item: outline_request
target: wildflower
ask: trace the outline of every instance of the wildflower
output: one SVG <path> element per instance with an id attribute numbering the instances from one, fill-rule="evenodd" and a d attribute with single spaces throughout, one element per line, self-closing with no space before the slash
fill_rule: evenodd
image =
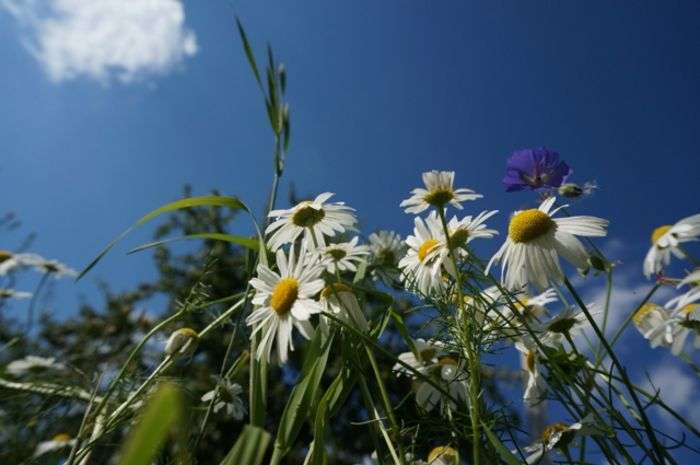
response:
<path id="1" fill-rule="evenodd" d="M 415 218 L 414 235 L 407 238 L 406 243 L 409 247 L 407 254 L 399 261 L 399 266 L 403 271 L 404 280 L 410 287 L 414 287 L 422 293 L 428 295 L 431 291 L 441 289 L 443 285 L 441 274 L 441 267 L 446 257 L 445 248 L 444 232 L 436 213 L 432 211 L 425 221 L 418 217 Z"/>
<path id="2" fill-rule="evenodd" d="M 364 332 L 369 331 L 369 325 L 352 288 L 342 283 L 334 283 L 327 286 L 321 291 L 320 300 L 324 307 L 324 312 L 333 314 L 347 324 L 352 326 Z M 321 320 L 327 328 L 328 322 L 326 316 L 322 316 Z"/>
<path id="3" fill-rule="evenodd" d="M 73 277 L 78 275 L 77 271 L 60 262 L 57 260 L 42 260 L 37 262 L 32 265 L 36 270 L 44 273 L 53 277 L 57 279 L 64 277 Z"/>
<path id="4" fill-rule="evenodd" d="M 365 256 L 369 254 L 368 246 L 362 245 L 357 245 L 359 238 L 355 237 L 349 242 L 333 244 L 323 247 L 320 252 L 322 259 L 322 263 L 325 267 L 326 271 L 333 274 L 337 272 L 349 271 L 353 272 L 357 270 L 357 266 L 365 260 Z"/>
<path id="5" fill-rule="evenodd" d="M 387 285 L 393 285 L 398 278 L 400 273 L 397 268 L 400 260 L 405 254 L 406 250 L 406 246 L 399 235 L 392 231 L 380 231 L 369 235 L 369 245 L 371 262 L 374 267 L 371 272 L 374 279 L 380 280 Z"/>
<path id="6" fill-rule="evenodd" d="M 673 225 L 665 225 L 657 227 L 652 233 L 651 238 L 652 245 L 647 254 L 644 261 L 643 268 L 644 274 L 648 278 L 652 275 L 660 273 L 664 268 L 670 264 L 671 254 L 680 259 L 685 258 L 685 254 L 680 247 L 681 243 L 698 240 L 700 237 L 700 213 L 695 215 L 682 219 Z"/>
<path id="7" fill-rule="evenodd" d="M 41 372 L 45 370 L 51 370 L 60 371 L 66 368 L 64 364 L 56 362 L 56 359 L 52 357 L 47 358 L 39 356 L 29 355 L 24 358 L 12 361 L 6 367 L 6 372 L 14 376 L 20 377 L 28 373 L 34 373 Z"/>
<path id="8" fill-rule="evenodd" d="M 484 223 L 489 218 L 498 213 L 498 211 L 484 211 L 475 217 L 468 216 L 459 221 L 455 215 L 447 224 L 447 229 L 449 236 L 448 241 L 450 249 L 458 249 L 464 253 L 464 247 L 474 239 L 485 238 L 492 238 L 499 233 L 493 229 L 488 229 Z"/>
<path id="9" fill-rule="evenodd" d="M 562 282 L 564 276 L 561 269 L 559 255 L 580 269 L 586 269 L 589 254 L 576 236 L 599 237 L 606 235 L 607 220 L 589 216 L 576 216 L 556 219 L 551 217 L 562 207 L 551 210 L 556 199 L 552 197 L 543 201 L 538 209 L 532 209 L 516 212 L 511 218 L 506 241 L 490 261 L 486 270 L 487 275 L 492 266 L 503 260 L 501 278 L 508 289 L 520 289 L 531 283 L 542 290 L 552 283 Z"/>
<path id="10" fill-rule="evenodd" d="M 562 423 L 555 423 L 550 425 L 545 428 L 539 440 L 524 449 L 529 454 L 526 460 L 526 464 L 531 464 L 538 463 L 543 457 L 547 453 L 554 449 L 567 450 L 576 438 L 583 435 L 589 435 L 598 433 L 593 423 L 592 417 L 588 415 L 579 422 L 569 425 Z"/>
<path id="11" fill-rule="evenodd" d="M 214 414 L 224 409 L 227 415 L 232 417 L 238 421 L 242 420 L 247 411 L 241 398 L 244 389 L 238 383 L 232 383 L 229 379 L 224 379 L 216 388 L 206 393 L 201 397 L 201 401 L 207 403 L 214 400 L 213 408 Z"/>
<path id="12" fill-rule="evenodd" d="M 312 201 L 302 201 L 290 209 L 284 210 L 274 210 L 269 213 L 269 217 L 277 219 L 268 226 L 265 232 L 270 236 L 267 244 L 273 252 L 286 243 L 294 243 L 303 233 L 309 249 L 314 251 L 317 247 L 322 247 L 326 245 L 325 236 L 332 237 L 354 227 L 356 219 L 353 213 L 353 209 L 347 206 L 343 202 L 331 203 L 326 202 L 335 194 L 328 192 L 319 195 Z"/>
<path id="13" fill-rule="evenodd" d="M 550 288 L 535 296 L 530 296 L 526 291 L 514 292 L 508 300 L 495 285 L 486 289 L 483 293 L 487 302 L 493 303 L 487 312 L 487 318 L 505 337 L 515 337 L 519 335 L 524 322 L 534 324 L 547 313 L 546 305 L 558 301 L 556 291 Z"/>
<path id="14" fill-rule="evenodd" d="M 427 458 L 427 465 L 459 465 L 459 455 L 457 451 L 453 448 L 449 446 L 437 446 L 430 451 Z"/>
<path id="15" fill-rule="evenodd" d="M 545 382 L 539 371 L 539 356 L 536 345 L 529 338 L 525 338 L 516 342 L 515 347 L 522 355 L 523 367 L 526 372 L 528 377 L 523 397 L 524 401 L 527 406 L 532 406 L 541 401 L 547 389 Z"/>
<path id="16" fill-rule="evenodd" d="M 11 298 L 18 299 L 26 299 L 31 298 L 33 294 L 29 292 L 19 291 L 12 289 L 0 288 L 0 299 L 7 299 Z"/>
<path id="17" fill-rule="evenodd" d="M 658 338 L 663 336 L 665 342 L 670 343 L 671 351 L 674 355 L 679 355 L 683 350 L 687 339 L 691 334 L 695 334 L 694 343 L 694 348 L 700 348 L 700 304 L 696 303 L 686 303 L 684 304 L 677 304 L 663 324 L 649 332 L 650 337 Z"/>
<path id="18" fill-rule="evenodd" d="M 450 393 L 449 397 L 445 395 L 431 383 L 421 379 L 416 380 L 416 402 L 420 408 L 428 412 L 432 411 L 440 402 L 443 414 L 449 409 L 454 410 L 456 407 L 455 400 L 466 403 L 467 397 L 466 373 L 462 364 L 453 358 L 448 356 L 444 356 L 438 358 L 438 363 L 429 369 L 426 375 L 430 376 L 437 384 L 442 386 L 444 391 Z"/>
<path id="19" fill-rule="evenodd" d="M 12 252 L 4 250 L 0 250 L 0 276 L 4 276 L 13 270 L 33 266 L 44 261 L 42 257 L 36 254 L 28 253 L 18 253 L 16 254 Z"/>
<path id="20" fill-rule="evenodd" d="M 423 173 L 422 178 L 426 188 L 416 188 L 411 191 L 412 195 L 411 197 L 401 202 L 400 206 L 405 208 L 405 212 L 417 214 L 422 212 L 432 206 L 436 208 L 445 208 L 448 204 L 458 209 L 462 209 L 461 203 L 467 201 L 473 200 L 484 197 L 469 189 L 464 188 L 456 189 L 453 188 L 454 178 L 454 172 L 442 171 L 432 171 Z"/>
<path id="21" fill-rule="evenodd" d="M 541 190 L 560 187 L 574 171 L 564 162 L 559 160 L 559 153 L 545 148 L 537 148 L 535 149 L 524 149 L 513 152 L 507 162 L 506 175 L 503 180 L 507 192 L 526 190 Z"/>
<path id="22" fill-rule="evenodd" d="M 398 359 L 405 364 L 397 362 L 392 369 L 398 376 L 405 375 L 415 379 L 415 373 L 403 364 L 409 365 L 414 370 L 424 374 L 438 363 L 438 356 L 442 353 L 444 346 L 440 341 L 429 341 L 419 338 L 414 341 L 415 352 L 411 351 L 399 354 Z"/>
<path id="23" fill-rule="evenodd" d="M 173 332 L 167 341 L 164 350 L 167 355 L 172 356 L 181 356 L 186 357 L 192 355 L 196 349 L 199 337 L 197 332 L 190 328 L 184 327 Z"/>
<path id="24" fill-rule="evenodd" d="M 660 346 L 670 346 L 673 341 L 672 326 L 666 324 L 670 317 L 669 313 L 662 307 L 648 301 L 637 310 L 632 319 L 633 323 L 646 340 L 648 339 L 652 348 Z"/>
<path id="25" fill-rule="evenodd" d="M 543 338 L 542 343 L 548 342 L 552 346 L 551 342 L 559 341 L 558 336 L 570 336 L 582 330 L 587 327 L 589 323 L 587 318 L 583 312 L 577 312 L 570 307 L 568 307 L 543 325 L 543 329 L 550 333 L 550 338 Z M 589 308 L 593 306 L 590 304 Z"/>
<path id="26" fill-rule="evenodd" d="M 678 283 L 677 288 L 679 288 L 688 285 L 690 290 L 671 300 L 666 304 L 666 308 L 681 307 L 694 302 L 700 299 L 700 269 L 696 269 Z"/>
<path id="27" fill-rule="evenodd" d="M 40 442 L 37 446 L 34 453 L 34 457 L 36 457 L 52 452 L 60 450 L 71 447 L 75 444 L 76 440 L 71 438 L 67 433 L 61 433 L 54 436 L 51 440 Z"/>
<path id="28" fill-rule="evenodd" d="M 288 350 L 293 350 L 292 330 L 295 326 L 304 338 L 310 339 L 313 329 L 309 320 L 310 315 L 322 312 L 323 308 L 322 304 L 313 300 L 313 296 L 323 289 L 325 283 L 320 277 L 323 270 L 316 257 L 306 253 L 306 243 L 303 242 L 298 257 L 293 246 L 288 258 L 282 250 L 276 252 L 276 261 L 279 273 L 273 271 L 263 264 L 259 265 L 257 271 L 258 277 L 251 279 L 250 283 L 257 290 L 252 302 L 259 307 L 246 318 L 247 325 L 254 327 L 251 337 L 260 332 L 262 336 L 256 354 L 257 359 L 264 358 L 269 361 L 273 342 L 277 339 L 277 353 L 280 364 L 286 363 L 288 356 Z"/>

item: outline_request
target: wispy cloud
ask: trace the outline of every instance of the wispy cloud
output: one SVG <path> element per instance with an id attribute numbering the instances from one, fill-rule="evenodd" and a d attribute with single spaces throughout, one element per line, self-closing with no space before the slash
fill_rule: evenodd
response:
<path id="1" fill-rule="evenodd" d="M 11 14 L 19 23 L 24 44 L 41 65 L 52 82 L 60 82 L 82 77 L 86 77 L 105 83 L 116 80 L 126 83 L 169 72 L 187 58 L 197 53 L 197 43 L 195 33 L 186 27 L 184 8 L 178 0 L 0 0 L 0 7 Z"/>
<path id="2" fill-rule="evenodd" d="M 661 363 L 654 367 L 649 373 L 650 384 L 647 379 L 647 387 L 651 390 L 658 390 L 661 398 L 665 402 L 672 408 L 682 415 L 691 423 L 695 425 L 700 425 L 700 397 L 698 394 L 698 380 L 694 375 L 686 373 L 679 365 L 683 362 L 676 360 L 672 360 L 671 363 Z M 671 423 L 674 420 L 665 412 L 662 416 Z"/>

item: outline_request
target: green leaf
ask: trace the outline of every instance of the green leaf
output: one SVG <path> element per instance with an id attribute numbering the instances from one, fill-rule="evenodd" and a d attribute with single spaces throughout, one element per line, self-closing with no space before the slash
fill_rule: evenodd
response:
<path id="1" fill-rule="evenodd" d="M 194 234 L 152 242 L 145 244 L 131 250 L 126 254 L 131 254 L 172 242 L 183 240 L 202 239 L 217 240 L 237 244 L 252 250 L 255 251 L 259 250 L 259 240 L 246 237 L 220 233 L 197 233 Z"/>
<path id="2" fill-rule="evenodd" d="M 263 459 L 271 437 L 269 433 L 260 428 L 248 425 L 246 425 L 233 446 L 220 465 L 259 465 Z"/>
<path id="3" fill-rule="evenodd" d="M 299 383 L 294 387 L 281 417 L 275 442 L 275 454 L 279 456 L 286 455 L 295 441 L 306 418 L 315 411 L 314 405 L 323 373 L 325 369 L 333 338 L 329 338 L 322 344 L 315 342 L 323 337 L 321 331 L 317 331 L 307 351 L 304 365 L 310 367 Z"/>
<path id="4" fill-rule="evenodd" d="M 235 197 L 217 196 L 208 196 L 192 197 L 178 200 L 162 206 L 146 214 L 130 227 L 109 243 L 81 272 L 77 278 L 78 281 L 97 264 L 114 246 L 136 228 L 163 214 L 185 208 L 200 206 L 213 206 L 228 207 L 232 209 L 242 209 L 248 212 L 251 212 L 244 203 Z"/>
<path id="5" fill-rule="evenodd" d="M 262 90 L 262 82 L 256 61 L 251 47 L 244 29 L 238 17 L 236 17 L 236 22 L 239 33 L 247 59 L 254 74 L 256 80 L 261 88 Z"/>
<path id="6" fill-rule="evenodd" d="M 143 414 L 135 427 L 131 432 L 121 449 L 119 465 L 150 465 L 155 459 L 165 442 L 169 433 L 177 428 L 182 419 L 182 394 L 174 384 L 167 383 L 162 385 L 149 401 Z"/>
<path id="7" fill-rule="evenodd" d="M 502 460 L 509 465 L 522 465 L 521 460 L 514 455 L 502 442 L 491 430 L 486 424 L 482 422 L 482 426 L 489 440 Z"/>
<path id="8" fill-rule="evenodd" d="M 353 284 L 356 284 L 362 281 L 365 277 L 367 269 L 367 261 L 362 261 L 358 267 L 355 275 L 353 279 Z"/>

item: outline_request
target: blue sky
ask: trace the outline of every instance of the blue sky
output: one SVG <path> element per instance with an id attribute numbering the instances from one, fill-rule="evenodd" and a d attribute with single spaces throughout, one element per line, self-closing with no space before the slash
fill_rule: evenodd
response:
<path id="1" fill-rule="evenodd" d="M 415 1 L 292 2 L 248 1 L 185 2 L 181 46 L 168 57 L 173 62 L 153 72 L 136 73 L 123 83 L 112 69 L 101 81 L 88 73 L 59 78 L 30 49 L 41 32 L 17 0 L 0 0 L 0 55 L 5 63 L 0 78 L 0 189 L 3 211 L 16 211 L 25 224 L 20 232 L 3 236 L 3 248 L 13 248 L 29 230 L 38 232 L 34 251 L 81 268 L 107 242 L 147 210 L 177 198 L 184 183 L 191 183 L 198 194 L 217 188 L 261 209 L 271 178 L 271 138 L 260 96 L 248 69 L 234 27 L 233 14 L 239 14 L 260 57 L 268 40 L 288 71 L 293 130 L 290 154 L 281 191 L 283 201 L 292 180 L 301 195 L 330 191 L 357 209 L 365 231 L 386 227 L 408 234 L 413 222 L 397 206 L 428 168 L 456 170 L 457 184 L 482 192 L 486 198 L 469 205 L 474 211 L 494 208 L 503 211 L 492 223 L 503 231 L 509 212 L 533 200 L 526 194 L 505 194 L 501 182 L 507 155 L 515 149 L 544 145 L 557 150 L 575 170 L 574 181 L 597 180 L 601 190 L 575 207 L 574 211 L 609 218 L 614 257 L 625 262 L 626 290 L 642 286 L 640 263 L 652 228 L 698 212 L 697 195 L 700 137 L 700 30 L 697 26 L 700 4 L 693 2 L 437 2 Z M 121 290 L 154 273 L 148 255 L 125 257 L 121 246 L 80 283 L 60 283 L 54 304 L 57 314 L 71 315 L 80 294 L 93 301 L 98 278 Z M 146 242 L 151 235 L 148 228 L 127 241 L 129 246 Z M 484 245 L 484 254 L 491 254 L 501 241 Z M 195 37 L 196 51 L 183 44 Z M 240 232 L 250 230 L 241 219 Z"/>

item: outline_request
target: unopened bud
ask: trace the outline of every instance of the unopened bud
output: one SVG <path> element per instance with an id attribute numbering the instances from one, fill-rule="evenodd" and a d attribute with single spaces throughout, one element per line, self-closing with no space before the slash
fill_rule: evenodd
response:
<path id="1" fill-rule="evenodd" d="M 591 255 L 588 259 L 588 264 L 594 269 L 598 271 L 604 272 L 608 270 L 609 266 L 609 262 L 603 258 L 597 255 Z"/>
<path id="2" fill-rule="evenodd" d="M 577 198 L 584 194 L 584 189 L 577 184 L 573 183 L 565 183 L 560 186 L 558 190 L 560 195 L 567 198 Z"/>
<path id="3" fill-rule="evenodd" d="M 192 329 L 185 327 L 186 328 L 181 328 L 172 333 L 165 346 L 165 354 L 173 356 L 189 356 L 194 352 L 198 343 L 198 333 Z"/>

